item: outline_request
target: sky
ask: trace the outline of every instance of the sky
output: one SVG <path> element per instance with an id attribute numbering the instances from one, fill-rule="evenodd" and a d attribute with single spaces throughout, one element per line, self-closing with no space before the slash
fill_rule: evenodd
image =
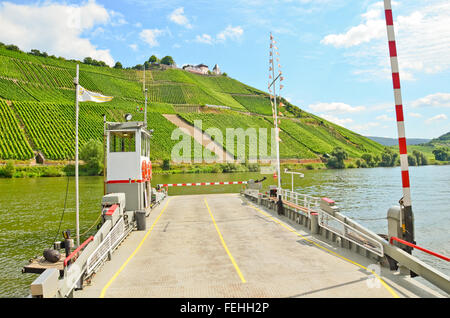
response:
<path id="1" fill-rule="evenodd" d="M 126 67 L 141 64 L 154 54 L 160 58 L 167 55 L 172 56 L 179 67 L 188 64 L 207 64 L 212 69 L 216 64 L 231 77 L 266 92 L 269 79 L 269 48 L 271 31 L 278 47 L 281 68 L 285 79 L 281 95 L 300 108 L 366 136 L 397 137 L 394 100 L 383 2 L 374 0 L 241 0 L 210 1 L 146 0 L 27 1 L 0 1 L 0 42 L 17 45 L 23 50 L 39 49 L 53 55 L 82 60 L 86 56 L 105 61 L 109 66 L 119 61 Z M 450 131 L 450 2 L 446 0 L 399 0 L 393 2 L 393 10 L 407 138 L 435 138 Z"/>

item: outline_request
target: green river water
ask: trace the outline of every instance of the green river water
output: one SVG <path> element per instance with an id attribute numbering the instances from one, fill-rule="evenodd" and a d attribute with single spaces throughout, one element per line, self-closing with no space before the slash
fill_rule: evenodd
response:
<path id="1" fill-rule="evenodd" d="M 26 297 L 29 293 L 29 285 L 38 276 L 33 274 L 21 274 L 21 268 L 34 256 L 41 255 L 43 250 L 51 246 L 57 232 L 64 206 L 67 183 L 69 179 L 68 205 L 64 215 L 61 230 L 70 229 L 75 234 L 75 183 L 73 178 L 37 178 L 35 179 L 0 179 L 0 297 Z M 386 211 L 402 197 L 400 168 L 375 168 L 371 169 L 354 169 L 306 171 L 304 178 L 295 177 L 295 188 L 299 192 L 321 197 L 325 196 L 335 200 L 343 213 L 377 233 L 387 233 Z M 410 167 L 412 190 L 412 204 L 415 217 L 416 240 L 419 245 L 445 255 L 450 255 L 450 209 L 448 201 L 450 197 L 450 166 Z M 82 177 L 80 181 L 80 232 L 85 232 L 97 219 L 100 213 L 100 204 L 103 193 L 103 177 Z M 200 174 L 160 175 L 154 176 L 153 183 L 178 183 L 232 181 L 238 181 L 263 178 L 259 173 L 236 173 L 232 174 Z M 169 195 L 238 192 L 242 186 L 218 186 L 170 188 Z M 450 276 L 450 264 L 417 251 L 415 255 Z M 291 189 L 291 176 L 282 174 L 283 188 Z M 271 175 L 267 175 L 268 179 L 264 183 L 265 187 L 276 182 Z M 95 229 L 84 235 L 82 239 L 95 232 Z M 59 232 L 56 239 L 62 239 Z"/>

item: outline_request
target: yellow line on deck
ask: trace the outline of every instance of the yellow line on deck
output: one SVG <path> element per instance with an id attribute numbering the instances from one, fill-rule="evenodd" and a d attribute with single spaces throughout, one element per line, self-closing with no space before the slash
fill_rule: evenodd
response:
<path id="1" fill-rule="evenodd" d="M 317 243 L 313 241 L 308 239 L 299 233 L 294 229 L 288 226 L 284 223 L 273 217 L 269 214 L 263 211 L 249 203 L 249 206 L 265 216 L 268 217 L 286 229 L 300 237 L 304 240 L 308 242 L 313 244 L 323 250 L 357 266 L 366 270 L 372 273 L 381 283 L 393 296 L 395 298 L 400 298 L 391 287 L 378 275 L 373 271 L 360 264 L 342 256 L 339 254 L 329 249 L 324 247 Z"/>
<path id="2" fill-rule="evenodd" d="M 216 229 L 223 246 L 236 270 L 240 278 L 243 283 L 246 283 L 246 281 L 241 272 L 231 253 L 228 248 L 225 242 L 219 229 L 208 204 L 206 198 L 204 200 L 205 203 L 212 220 L 214 225 Z"/>
<path id="3" fill-rule="evenodd" d="M 122 271 L 133 257 L 134 257 L 148 237 L 152 231 L 154 227 L 159 220 L 162 215 L 163 214 L 172 198 L 170 198 L 159 215 L 154 222 L 149 230 L 141 241 L 137 248 L 134 251 L 128 258 L 124 263 L 104 287 L 99 298 L 104 298 L 105 296 L 106 291 Z"/>

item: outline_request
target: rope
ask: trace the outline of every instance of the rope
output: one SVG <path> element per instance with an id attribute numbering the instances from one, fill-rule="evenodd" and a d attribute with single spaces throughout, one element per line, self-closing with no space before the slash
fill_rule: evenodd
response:
<path id="1" fill-rule="evenodd" d="M 54 243 L 56 240 L 59 234 L 61 227 L 64 215 L 66 210 L 69 186 L 70 177 L 68 175 L 67 180 L 66 192 L 65 199 L 63 213 L 62 213 L 58 229 L 55 235 L 55 237 L 52 242 L 50 248 L 52 248 Z"/>
<path id="2" fill-rule="evenodd" d="M 383 220 L 387 219 L 387 217 L 375 218 L 355 218 L 351 217 L 351 219 L 356 220 L 371 221 L 379 220 Z"/>
<path id="3" fill-rule="evenodd" d="M 84 232 L 85 233 L 80 234 L 80 236 L 84 236 L 86 234 L 95 226 L 100 219 L 102 215 L 102 213 L 100 213 L 99 217 L 96 219 L 89 229 Z"/>

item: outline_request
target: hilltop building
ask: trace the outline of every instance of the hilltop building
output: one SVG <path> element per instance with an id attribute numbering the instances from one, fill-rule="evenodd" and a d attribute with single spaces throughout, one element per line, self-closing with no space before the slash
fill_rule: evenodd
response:
<path id="1" fill-rule="evenodd" d="M 200 64 L 195 66 L 193 65 L 186 65 L 183 67 L 183 71 L 184 70 L 194 73 L 200 74 L 207 75 L 209 71 L 209 67 L 208 66 L 203 64 Z"/>
<path id="2" fill-rule="evenodd" d="M 222 74 L 221 73 L 220 69 L 217 64 L 216 64 L 213 69 L 213 74 L 218 75 Z"/>
<path id="3" fill-rule="evenodd" d="M 198 65 L 186 65 L 182 67 L 182 69 L 193 73 L 204 75 L 208 75 L 210 72 L 208 65 L 200 64 Z M 219 68 L 217 64 L 216 64 L 213 69 L 212 73 L 216 75 L 220 75 L 221 73 Z"/>

